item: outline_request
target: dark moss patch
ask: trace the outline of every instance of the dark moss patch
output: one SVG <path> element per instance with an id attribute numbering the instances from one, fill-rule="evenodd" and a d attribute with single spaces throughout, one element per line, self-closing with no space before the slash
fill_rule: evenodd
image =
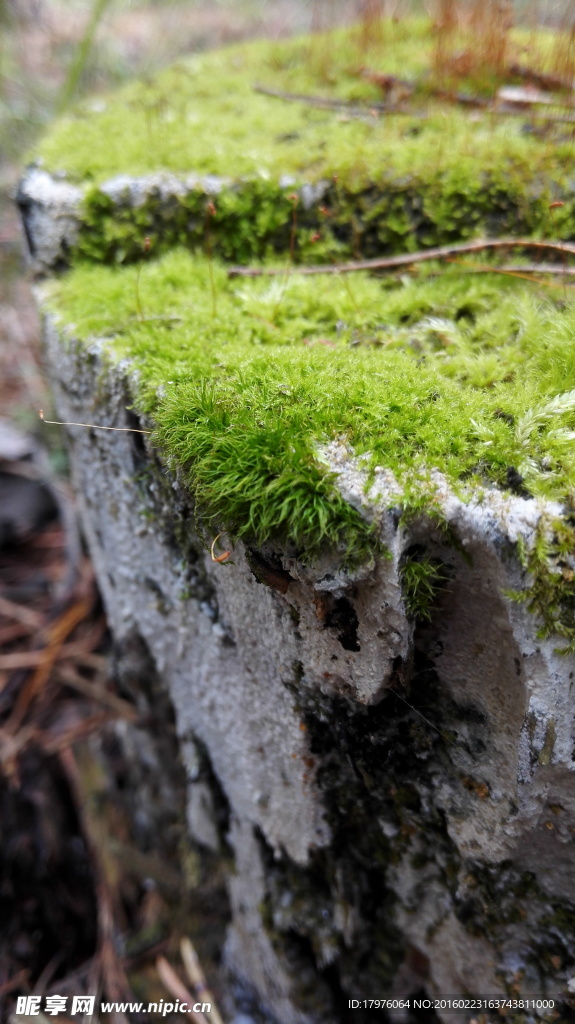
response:
<path id="1" fill-rule="evenodd" d="M 539 520 L 533 541 L 528 548 L 523 542 L 519 547 L 520 558 L 529 575 L 524 589 L 512 592 L 510 596 L 527 606 L 528 610 L 536 616 L 540 623 L 538 635 L 542 637 L 555 636 L 561 640 L 560 653 L 571 655 L 575 650 L 575 515 L 571 503 L 564 518 L 544 516 Z M 551 756 L 554 739 L 554 735 L 546 738 L 544 755 L 547 764 Z"/>
<path id="2" fill-rule="evenodd" d="M 369 258 L 457 242 L 476 236 L 523 235 L 546 231 L 550 198 L 557 193 L 557 185 L 542 193 L 536 182 L 522 178 L 522 197 L 512 179 L 499 183 L 487 173 L 463 187 L 443 173 L 430 180 L 413 175 L 399 180 L 389 178 L 362 190 L 326 183 L 311 207 L 297 206 L 297 241 L 292 253 L 296 263 L 326 263 L 353 258 Z M 144 238 L 151 239 L 154 252 L 159 255 L 178 245 L 206 252 L 206 207 L 213 200 L 217 214 L 210 221 L 208 243 L 214 254 L 225 260 L 241 264 L 278 257 L 290 247 L 294 189 L 304 195 L 303 181 L 285 186 L 258 178 L 223 187 L 221 194 L 212 199 L 200 187 L 169 199 L 162 196 L 159 189 L 150 188 L 144 202 L 132 203 L 127 190 L 124 198 L 115 199 L 94 185 L 88 189 L 84 198 L 78 244 L 68 257 L 107 262 L 130 262 L 142 259 Z M 575 209 L 570 218 L 563 216 L 562 238 L 575 238 Z"/>

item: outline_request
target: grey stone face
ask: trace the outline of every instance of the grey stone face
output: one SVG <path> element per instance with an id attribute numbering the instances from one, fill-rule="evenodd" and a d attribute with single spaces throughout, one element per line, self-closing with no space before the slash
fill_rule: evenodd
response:
<path id="1" fill-rule="evenodd" d="M 86 535 L 111 626 L 118 643 L 135 632 L 143 638 L 174 706 L 188 784 L 187 818 L 191 836 L 214 852 L 226 840 L 235 857 L 229 888 L 233 917 L 224 954 L 231 971 L 255 990 L 261 1006 L 283 1024 L 335 1023 L 343 999 L 382 993 L 404 998 L 424 988 L 430 994 L 498 994 L 517 984 L 524 995 L 559 994 L 575 972 L 575 790 L 573 720 L 575 658 L 557 655 L 554 641 L 537 639 L 537 622 L 505 594 L 523 581 L 515 547 L 520 537 L 528 543 L 543 513 L 560 514 L 560 508 L 487 490 L 456 496 L 438 473 L 432 477 L 434 500 L 449 531 L 424 514 L 403 526 L 397 512 L 399 486 L 388 471 L 379 470 L 366 493 L 366 474 L 346 446 L 334 443 L 317 454 L 334 468 L 342 495 L 378 524 L 390 557 L 380 557 L 350 574 L 330 558 L 310 568 L 280 549 L 252 551 L 237 543 L 229 564 L 215 564 L 196 535 L 191 500 L 179 481 L 135 435 L 70 428 L 72 468 Z M 98 346 L 78 349 L 52 319 L 45 320 L 45 339 L 61 419 L 125 426 L 130 383 L 124 369 L 101 366 Z M 429 620 L 414 620 L 406 613 L 401 568 L 410 552 L 427 551 L 445 571 Z M 198 744 L 207 751 L 216 778 L 229 804 L 229 834 L 221 837 L 211 789 L 198 774 Z"/>
<path id="2" fill-rule="evenodd" d="M 77 240 L 80 222 L 83 190 L 65 180 L 58 181 L 41 168 L 32 166 L 21 180 L 16 197 L 21 214 L 27 245 L 27 255 L 36 273 L 45 273 L 67 262 L 67 257 Z"/>

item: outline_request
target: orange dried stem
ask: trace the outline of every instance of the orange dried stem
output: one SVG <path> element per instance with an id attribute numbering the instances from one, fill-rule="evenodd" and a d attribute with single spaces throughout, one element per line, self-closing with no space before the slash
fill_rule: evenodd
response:
<path id="1" fill-rule="evenodd" d="M 70 421 L 52 421 L 46 420 L 42 408 L 39 411 L 39 418 L 45 423 L 50 425 L 77 426 L 94 429 L 108 430 L 122 432 L 132 432 L 144 434 L 151 434 L 153 431 L 135 428 L 120 428 L 102 425 Z"/>
<path id="2" fill-rule="evenodd" d="M 231 555 L 231 551 L 227 550 L 218 556 L 214 555 L 214 549 L 217 542 L 222 535 L 222 533 L 219 533 L 212 542 L 210 550 L 211 556 L 212 561 L 221 564 L 225 563 L 229 559 Z"/>

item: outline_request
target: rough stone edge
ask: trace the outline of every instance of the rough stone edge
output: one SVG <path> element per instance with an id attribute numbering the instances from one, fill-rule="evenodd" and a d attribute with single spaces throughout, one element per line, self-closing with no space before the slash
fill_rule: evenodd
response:
<path id="1" fill-rule="evenodd" d="M 73 184 L 64 177 L 54 176 L 37 165 L 31 165 L 21 179 L 15 197 L 22 218 L 27 245 L 27 255 L 32 271 L 39 276 L 66 266 L 78 241 L 83 221 L 82 211 L 83 203 L 90 186 Z M 172 200 L 194 193 L 216 198 L 226 189 L 232 190 L 244 184 L 247 179 L 236 180 L 214 175 L 199 175 L 192 173 L 180 177 L 170 172 L 160 172 L 137 177 L 118 175 L 99 186 L 99 191 L 118 207 L 139 208 L 152 197 L 168 207 Z M 296 191 L 305 211 L 320 203 L 329 185 L 324 182 L 299 184 L 293 176 L 283 175 L 278 182 L 279 189 Z"/>

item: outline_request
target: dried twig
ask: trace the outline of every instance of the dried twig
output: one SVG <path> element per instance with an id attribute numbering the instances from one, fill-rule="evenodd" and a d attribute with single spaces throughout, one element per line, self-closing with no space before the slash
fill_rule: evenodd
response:
<path id="1" fill-rule="evenodd" d="M 34 994 L 44 994 L 46 989 L 64 958 L 65 954 L 64 950 L 60 948 L 48 962 L 36 980 L 33 990 Z"/>
<path id="2" fill-rule="evenodd" d="M 15 989 L 27 984 L 30 971 L 27 968 L 14 975 L 0 986 L 0 996 L 4 996 Z"/>
<path id="3" fill-rule="evenodd" d="M 81 721 L 64 732 L 53 735 L 43 732 L 37 732 L 34 739 L 46 754 L 53 754 L 65 751 L 78 741 L 86 738 L 89 734 L 102 730 L 105 725 L 114 721 L 116 717 L 108 712 L 99 712 Z"/>
<path id="4" fill-rule="evenodd" d="M 37 738 L 38 733 L 36 727 L 32 725 L 28 725 L 19 729 L 16 735 L 11 735 L 4 729 L 0 728 L 0 766 L 4 775 L 10 778 L 18 778 L 18 758 L 22 751 L 30 742 L 34 742 Z"/>
<path id="5" fill-rule="evenodd" d="M 156 959 L 156 967 L 160 978 L 162 982 L 171 994 L 182 1003 L 187 1004 L 190 1008 L 185 1014 L 182 1010 L 183 1015 L 188 1017 L 200 1024 L 207 1024 L 207 1019 L 203 1013 L 196 1011 L 192 1008 L 195 1001 L 193 996 L 181 980 L 175 971 L 164 957 L 161 956 Z"/>
<path id="6" fill-rule="evenodd" d="M 223 1020 L 215 1003 L 213 995 L 208 986 L 198 955 L 191 941 L 187 936 L 181 939 L 180 948 L 183 964 L 195 994 L 200 1001 L 209 1002 L 211 1006 L 210 1017 L 211 1024 L 223 1024 Z"/>
<path id="7" fill-rule="evenodd" d="M 575 244 L 519 238 L 506 238 L 504 239 L 481 239 L 470 242 L 432 248 L 390 257 L 380 257 L 368 260 L 360 260 L 343 264 L 307 265 L 294 267 L 292 272 L 302 275 L 334 274 L 376 270 L 390 270 L 434 260 L 440 260 L 463 254 L 469 254 L 489 250 L 501 250 L 514 248 L 535 249 L 546 251 L 567 253 L 575 256 Z M 228 277 L 238 277 L 281 276 L 284 272 L 282 267 L 273 267 L 235 266 L 228 270 Z"/>
<path id="8" fill-rule="evenodd" d="M 509 74 L 523 79 L 546 91 L 561 91 L 573 94 L 573 86 L 572 82 L 559 76 L 547 73 L 515 63 L 513 63 L 508 66 L 507 70 Z"/>
<path id="9" fill-rule="evenodd" d="M 292 93 L 255 84 L 252 89 L 256 92 L 286 102 L 297 102 L 318 108 L 342 112 L 351 117 L 369 118 L 377 114 L 402 115 L 425 120 L 428 116 L 427 111 L 410 109 L 401 104 L 387 104 L 379 102 L 357 104 L 336 98 L 313 95 Z M 497 99 L 486 104 L 481 98 L 459 93 L 454 94 L 438 89 L 432 91 L 432 97 L 444 99 L 472 109 L 480 108 L 490 115 L 503 116 L 526 116 L 526 112 L 520 104 L 500 106 Z M 568 124 L 575 123 L 575 116 L 567 114 L 554 116 L 537 114 L 537 124 Z M 532 116 L 534 112 L 531 106 L 528 114 Z"/>
<path id="10" fill-rule="evenodd" d="M 0 613 L 8 618 L 14 619 L 28 626 L 32 629 L 38 629 L 42 627 L 45 621 L 42 614 L 31 609 L 0 596 Z"/>
<path id="11" fill-rule="evenodd" d="M 562 264 L 532 263 L 530 264 L 505 265 L 497 268 L 498 271 L 503 272 L 517 274 L 521 273 L 528 274 L 542 274 L 575 276 L 575 267 L 569 267 Z"/>
<path id="12" fill-rule="evenodd" d="M 14 708 L 6 725 L 6 731 L 13 734 L 18 730 L 31 703 L 47 682 L 65 639 L 76 626 L 87 617 L 93 606 L 93 596 L 82 598 L 64 612 L 56 622 L 51 625 L 48 632 L 49 639 L 46 648 L 41 652 L 43 656 L 34 673 L 27 681 L 20 691 Z"/>
<path id="13" fill-rule="evenodd" d="M 52 421 L 46 420 L 42 408 L 39 411 L 39 418 L 45 423 L 49 425 L 76 426 L 84 427 L 92 429 L 107 430 L 119 432 L 129 432 L 145 434 L 152 434 L 151 430 L 140 429 L 136 428 L 121 428 L 109 426 L 71 421 Z"/>
<path id="14" fill-rule="evenodd" d="M 288 92 L 256 84 L 252 87 L 255 92 L 269 97 L 288 102 L 298 102 L 322 109 L 342 111 L 353 116 L 369 116 L 371 112 L 384 113 L 406 113 L 385 103 L 377 102 L 366 104 L 358 104 L 335 98 L 326 97 Z"/>
<path id="15" fill-rule="evenodd" d="M 89 647 L 96 646 L 101 640 L 106 630 L 106 621 L 101 617 L 91 628 L 89 634 L 83 639 L 62 645 L 56 654 L 55 662 L 67 659 L 77 659 L 80 663 L 97 668 L 100 664 L 100 656 L 91 654 Z M 17 651 L 0 654 L 0 671 L 10 671 L 19 669 L 32 668 L 42 665 L 46 656 L 46 649 L 27 651 Z"/>
<path id="16" fill-rule="evenodd" d="M 14 622 L 10 625 L 0 629 L 0 650 L 6 645 L 24 637 L 29 637 L 31 633 L 36 632 L 35 628 L 20 622 Z"/>
<path id="17" fill-rule="evenodd" d="M 92 700 L 108 707 L 120 717 L 135 723 L 139 717 L 137 710 L 133 705 L 107 690 L 98 683 L 84 679 L 73 667 L 63 666 L 58 671 L 58 677 L 68 686 Z"/>
<path id="18" fill-rule="evenodd" d="M 105 990 L 110 1000 L 122 1001 L 131 996 L 130 988 L 122 964 L 115 951 L 115 939 L 113 900 L 109 887 L 98 841 L 97 828 L 91 816 L 82 783 L 81 772 L 71 747 L 69 747 L 59 752 L 60 760 L 68 781 L 92 864 L 94 874 L 97 899 L 98 933 L 98 957 L 101 967 Z M 123 1013 L 117 1013 L 118 1020 L 127 1022 Z"/>
<path id="19" fill-rule="evenodd" d="M 386 94 L 393 94 L 393 91 L 399 91 L 400 98 L 405 100 L 416 94 L 419 87 L 418 82 L 403 79 L 367 68 L 361 68 L 361 76 L 378 87 Z M 441 99 L 467 107 L 478 108 L 485 108 L 489 106 L 491 101 L 487 97 L 476 96 L 465 93 L 459 93 L 425 83 L 425 93 L 421 94 L 421 98 L 433 97 Z M 399 109 L 395 103 L 392 109 Z M 404 107 L 401 112 L 406 113 Z"/>
<path id="20" fill-rule="evenodd" d="M 81 651 L 78 649 L 74 656 L 77 663 L 92 669 L 100 673 L 107 671 L 108 667 L 108 660 L 104 655 L 96 654 L 91 651 Z M 99 623 L 99 629 L 103 631 L 106 625 L 105 620 L 102 618 Z M 70 647 L 76 647 L 76 644 L 71 644 Z"/>

